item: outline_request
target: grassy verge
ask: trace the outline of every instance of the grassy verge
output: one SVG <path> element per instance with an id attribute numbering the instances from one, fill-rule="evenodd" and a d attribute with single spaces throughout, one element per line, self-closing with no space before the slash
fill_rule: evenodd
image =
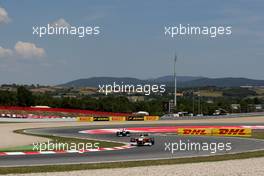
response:
<path id="1" fill-rule="evenodd" d="M 29 151 L 33 151 L 33 146 L 31 145 L 28 145 L 24 146 L 13 147 L 7 148 L 0 148 L 0 152 L 18 152 Z"/>
<path id="2" fill-rule="evenodd" d="M 170 159 L 154 160 L 137 161 L 119 162 L 108 163 L 92 164 L 81 164 L 61 165 L 39 166 L 14 167 L 1 167 L 0 170 L 0 174 L 21 173 L 28 173 L 51 172 L 61 172 L 79 170 L 97 169 L 118 168 L 126 168 L 131 167 L 148 166 L 163 165 L 180 164 L 195 163 L 204 162 L 223 161 L 227 160 L 244 159 L 256 157 L 264 157 L 264 151 L 256 151 L 252 152 L 248 152 L 236 154 L 228 154 L 212 156 L 197 157 L 185 158 Z M 252 136 L 252 138 L 264 139 L 264 132 L 254 132 Z"/>
<path id="3" fill-rule="evenodd" d="M 0 122 L 0 124 L 13 123 L 27 123 L 25 122 Z"/>
<path id="4" fill-rule="evenodd" d="M 264 131 L 258 132 L 259 131 L 254 131 L 251 137 L 251 138 L 260 139 L 264 139 Z"/>
<path id="5" fill-rule="evenodd" d="M 110 147 L 108 148 L 115 147 L 119 147 L 125 145 L 121 143 L 102 141 L 93 140 L 83 139 L 77 138 L 63 137 L 56 136 L 46 135 L 30 134 L 31 135 L 41 137 L 47 138 L 54 142 L 55 143 L 59 144 L 60 143 L 71 145 L 74 144 L 79 145 L 77 144 L 83 143 L 87 144 L 88 143 L 94 144 L 95 143 L 99 143 L 99 147 L 101 148 Z M 0 152 L 18 152 L 33 151 L 33 145 L 27 145 L 25 146 L 21 146 L 9 148 L 4 148 L 0 149 Z M 14 131 L 17 133 L 29 135 L 29 134 L 26 133 L 25 133 L 23 129 L 19 130 Z"/>
<path id="6" fill-rule="evenodd" d="M 1 167 L 0 170 L 0 174 L 21 173 L 28 173 L 51 172 L 61 172 L 77 170 L 99 169 L 116 168 L 125 168 L 132 167 L 147 166 L 164 165 L 179 164 L 194 163 L 205 162 L 222 161 L 226 160 L 243 159 L 255 157 L 264 157 L 264 151 L 260 151 L 256 152 L 250 152 L 238 154 L 231 154 L 215 156 L 200 157 L 186 158 L 171 159 L 157 160 L 136 161 L 122 162 L 107 163 L 93 164 L 81 164 L 61 165 L 39 166 L 14 167 Z"/>

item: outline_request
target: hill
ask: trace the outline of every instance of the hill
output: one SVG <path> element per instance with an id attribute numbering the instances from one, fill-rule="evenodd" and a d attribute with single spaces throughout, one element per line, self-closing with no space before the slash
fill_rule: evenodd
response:
<path id="1" fill-rule="evenodd" d="M 143 85 L 144 84 L 165 84 L 169 87 L 174 85 L 174 77 L 172 76 L 163 76 L 165 77 L 161 77 L 153 79 L 143 80 L 135 78 L 125 77 L 93 77 L 85 79 L 80 79 L 68 82 L 59 86 L 70 87 L 97 87 L 104 84 L 104 85 L 108 84 L 112 85 L 115 81 L 116 84 L 131 84 L 135 85 L 139 84 Z M 177 83 L 179 87 L 204 87 L 208 86 L 225 87 L 230 87 L 251 86 L 264 86 L 264 80 L 258 80 L 243 78 L 216 78 L 196 77 L 184 76 L 181 76 L 177 77 Z"/>
<path id="2" fill-rule="evenodd" d="M 232 87 L 249 86 L 264 86 L 264 80 L 258 80 L 243 78 L 201 78 L 203 79 L 198 79 L 182 83 L 181 86 L 184 87 L 203 87 L 208 86 L 225 87 Z"/>

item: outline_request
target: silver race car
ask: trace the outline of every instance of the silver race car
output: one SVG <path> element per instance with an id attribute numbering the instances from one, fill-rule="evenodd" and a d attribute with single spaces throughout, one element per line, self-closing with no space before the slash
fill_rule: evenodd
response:
<path id="1" fill-rule="evenodd" d="M 128 129 L 122 128 L 124 129 L 120 129 L 120 130 L 116 132 L 116 136 L 121 137 L 130 137 L 130 131 L 126 130 Z"/>

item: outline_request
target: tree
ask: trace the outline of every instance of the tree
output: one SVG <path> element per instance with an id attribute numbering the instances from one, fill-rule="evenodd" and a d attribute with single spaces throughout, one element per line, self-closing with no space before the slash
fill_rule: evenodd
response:
<path id="1" fill-rule="evenodd" d="M 20 106 L 30 106 L 34 105 L 34 98 L 31 92 L 23 86 L 19 86 L 17 89 L 17 105 Z"/>

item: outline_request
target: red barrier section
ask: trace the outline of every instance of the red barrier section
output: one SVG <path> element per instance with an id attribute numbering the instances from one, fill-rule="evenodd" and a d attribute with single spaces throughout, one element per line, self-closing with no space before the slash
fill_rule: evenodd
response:
<path id="1" fill-rule="evenodd" d="M 0 110 L 17 111 L 30 111 L 34 112 L 35 111 L 52 112 L 57 112 L 72 113 L 76 113 L 86 115 L 90 115 L 107 116 L 127 116 L 131 114 L 127 113 L 123 113 L 107 112 L 96 111 L 88 110 L 71 109 L 57 108 L 41 108 L 29 107 L 25 107 L 7 106 L 0 106 Z"/>

